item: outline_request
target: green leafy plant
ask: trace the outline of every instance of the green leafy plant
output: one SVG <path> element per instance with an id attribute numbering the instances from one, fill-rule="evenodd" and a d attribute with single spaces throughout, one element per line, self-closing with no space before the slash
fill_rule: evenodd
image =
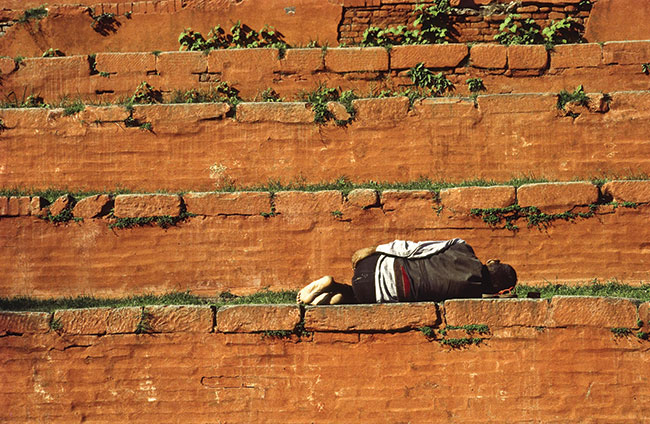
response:
<path id="1" fill-rule="evenodd" d="M 284 40 L 283 35 L 271 26 L 265 25 L 259 32 L 254 30 L 247 25 L 241 23 L 241 21 L 237 21 L 230 29 L 230 34 L 228 34 L 218 25 L 212 28 L 205 38 L 200 32 L 194 31 L 190 28 L 185 29 L 179 36 L 178 39 L 180 46 L 180 50 L 199 51 L 208 51 L 213 49 L 236 48 L 242 48 L 271 47 L 280 49 L 281 56 L 288 45 Z"/>
<path id="2" fill-rule="evenodd" d="M 650 63 L 644 63 L 641 65 L 642 73 L 644 73 L 645 75 L 649 75 L 650 73 Z"/>
<path id="3" fill-rule="evenodd" d="M 487 90 L 486 89 L 482 79 L 480 78 L 470 78 L 466 80 L 466 82 L 468 84 L 468 88 L 471 93 L 476 93 Z"/>
<path id="4" fill-rule="evenodd" d="M 43 51 L 42 57 L 46 57 L 44 58 L 51 57 L 62 57 L 66 55 L 61 51 L 62 50 L 51 48 L 49 48 L 49 49 L 44 52 Z"/>
<path id="5" fill-rule="evenodd" d="M 647 332 L 642 331 L 638 331 L 636 334 L 637 338 L 641 339 L 642 340 L 648 340 L 649 336 Z"/>
<path id="6" fill-rule="evenodd" d="M 299 97 L 310 104 L 315 114 L 314 121 L 316 123 L 323 124 L 327 121 L 333 119 L 334 117 L 327 107 L 327 103 L 331 101 L 336 101 L 340 96 L 338 88 L 329 88 L 322 84 L 312 91 L 300 93 Z"/>
<path id="7" fill-rule="evenodd" d="M 331 215 L 335 218 L 339 219 L 343 217 L 343 212 L 339 210 L 334 210 L 336 211 L 331 211 Z"/>
<path id="8" fill-rule="evenodd" d="M 162 92 L 154 88 L 148 83 L 143 81 L 139 85 L 133 95 L 130 97 L 130 103 L 145 104 L 157 103 L 162 102 Z"/>
<path id="9" fill-rule="evenodd" d="M 108 216 L 115 220 L 109 224 L 109 228 L 126 229 L 141 226 L 145 226 L 156 225 L 164 229 L 174 226 L 187 219 L 196 215 L 183 211 L 177 216 L 169 216 L 167 215 L 163 216 L 141 217 L 137 218 L 133 217 L 127 217 L 115 218 L 112 213 Z"/>
<path id="10" fill-rule="evenodd" d="M 419 327 L 418 329 L 427 339 L 431 339 L 435 338 L 435 333 L 433 328 L 428 326 L 422 326 L 424 327 Z"/>
<path id="11" fill-rule="evenodd" d="M 27 95 L 26 90 L 28 89 L 25 87 L 21 96 L 20 97 L 13 91 L 12 91 L 5 95 L 5 100 L 0 103 L 0 107 L 5 108 L 23 108 L 44 107 L 48 106 L 44 102 L 43 98 L 39 95 L 33 94 Z"/>
<path id="12" fill-rule="evenodd" d="M 64 116 L 68 116 L 76 114 L 83 111 L 85 107 L 84 103 L 79 99 L 71 101 L 64 99 L 61 105 L 64 109 L 63 114 Z"/>
<path id="13" fill-rule="evenodd" d="M 176 90 L 171 94 L 170 101 L 172 103 L 199 103 L 222 102 L 227 102 L 231 104 L 236 104 L 240 102 L 239 94 L 239 90 L 231 86 L 227 82 L 217 81 L 212 84 L 208 90 L 203 90 L 191 89 L 186 91 Z"/>
<path id="14" fill-rule="evenodd" d="M 587 106 L 590 99 L 585 92 L 583 87 L 584 86 L 580 85 L 571 93 L 564 89 L 558 93 L 557 109 L 564 110 L 567 104 L 571 103 L 583 106 Z"/>
<path id="15" fill-rule="evenodd" d="M 110 78 L 110 73 L 108 72 L 102 71 L 100 71 L 98 72 L 99 76 L 106 78 Z"/>
<path id="16" fill-rule="evenodd" d="M 51 223 L 61 223 L 75 221 L 73 222 L 78 222 L 83 221 L 83 218 L 78 217 L 74 217 L 73 213 L 71 208 L 64 208 L 58 215 L 53 215 L 48 211 L 47 215 L 40 218 Z"/>
<path id="17" fill-rule="evenodd" d="M 617 337 L 624 337 L 629 335 L 632 334 L 632 330 L 626 327 L 615 327 L 610 329 L 613 334 Z"/>
<path id="18" fill-rule="evenodd" d="M 151 323 L 152 315 L 143 309 L 141 313 L 140 319 L 136 326 L 135 331 L 136 334 L 143 334 L 150 333 L 152 330 Z"/>
<path id="19" fill-rule="evenodd" d="M 267 89 L 263 91 L 260 95 L 262 101 L 265 102 L 282 102 L 283 100 L 277 92 L 272 88 L 267 88 Z"/>
<path id="20" fill-rule="evenodd" d="M 46 9 L 46 5 L 42 5 L 36 8 L 32 8 L 25 10 L 21 16 L 17 21 L 17 23 L 24 24 L 32 20 L 39 20 L 45 18 L 48 14 L 48 10 Z"/>
<path id="21" fill-rule="evenodd" d="M 103 13 L 96 15 L 95 14 L 94 8 L 90 7 L 85 10 L 89 15 L 91 17 L 92 21 L 90 25 L 93 30 L 101 35 L 106 36 L 117 31 L 117 28 L 121 25 L 116 18 L 114 13 Z"/>
<path id="22" fill-rule="evenodd" d="M 547 227 L 552 221 L 559 220 L 569 221 L 579 217 L 584 218 L 594 217 L 598 205 L 589 205 L 589 212 L 579 212 L 575 213 L 569 211 L 561 213 L 551 214 L 542 213 L 537 207 L 532 206 L 526 207 L 522 207 L 518 205 L 513 205 L 503 208 L 493 208 L 481 209 L 475 208 L 470 210 L 470 215 L 479 217 L 486 223 L 492 226 L 500 225 L 503 221 L 505 223 L 504 228 L 515 232 L 519 228 L 515 223 L 518 219 L 523 218 L 527 220 L 527 227 Z"/>
<path id="23" fill-rule="evenodd" d="M 445 339 L 445 338 L 438 340 L 441 344 L 449 346 L 452 348 L 460 348 L 464 346 L 473 345 L 471 344 L 478 345 L 484 340 L 480 338 L 470 338 L 466 337 L 464 338 L 453 338 Z"/>
<path id="24" fill-rule="evenodd" d="M 414 8 L 413 15 L 415 16 L 414 25 L 420 27 L 419 33 L 415 34 L 419 42 L 426 44 L 433 44 L 442 43 L 446 41 L 450 32 L 451 24 L 449 20 L 449 16 L 452 10 L 449 0 L 437 0 L 436 3 L 429 5 L 420 3 Z"/>
<path id="25" fill-rule="evenodd" d="M 521 15 L 515 14 L 511 14 L 505 18 L 504 22 L 500 24 L 499 31 L 494 37 L 495 40 L 500 43 L 506 45 L 517 45 L 521 44 L 525 45 L 534 44 L 543 44 L 544 38 L 540 32 L 540 29 L 533 19 L 528 19 L 522 20 Z"/>
<path id="26" fill-rule="evenodd" d="M 569 17 L 556 21 L 552 21 L 550 25 L 542 30 L 542 35 L 544 38 L 547 45 L 551 45 L 573 43 L 579 43 L 583 42 L 582 34 L 583 26 L 573 18 Z"/>
<path id="27" fill-rule="evenodd" d="M 408 70 L 407 74 L 411 79 L 414 85 L 420 89 L 425 89 L 425 93 L 431 95 L 440 96 L 449 91 L 453 90 L 453 84 L 441 73 L 435 74 L 425 67 L 423 61 Z"/>

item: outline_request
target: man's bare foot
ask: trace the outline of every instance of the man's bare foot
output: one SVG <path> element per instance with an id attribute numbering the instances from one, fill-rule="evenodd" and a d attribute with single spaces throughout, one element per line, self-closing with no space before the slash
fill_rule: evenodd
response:
<path id="1" fill-rule="evenodd" d="M 314 299 L 319 295 L 325 292 L 329 286 L 331 286 L 334 281 L 331 276 L 325 276 L 321 278 L 312 282 L 299 291 L 296 299 L 298 303 L 311 304 Z"/>
<path id="2" fill-rule="evenodd" d="M 324 292 L 315 297 L 313 301 L 309 304 L 314 305 L 332 305 L 339 304 L 343 300 L 343 296 L 341 293 L 329 292 Z"/>

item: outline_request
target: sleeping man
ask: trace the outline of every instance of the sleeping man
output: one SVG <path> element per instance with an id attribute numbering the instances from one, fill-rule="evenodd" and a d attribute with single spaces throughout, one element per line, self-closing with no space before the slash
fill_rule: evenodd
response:
<path id="1" fill-rule="evenodd" d="M 479 261 L 470 245 L 460 238 L 450 240 L 414 242 L 399 240 L 373 247 L 361 249 L 355 252 L 351 259 L 354 272 L 351 286 L 335 282 L 332 277 L 326 276 L 311 283 L 298 292 L 297 299 L 298 303 L 317 305 L 355 303 L 379 303 L 396 302 L 439 301 L 455 298 L 514 297 L 513 290 L 517 281 L 516 271 L 510 266 L 493 259 L 488 260 L 485 265 Z"/>

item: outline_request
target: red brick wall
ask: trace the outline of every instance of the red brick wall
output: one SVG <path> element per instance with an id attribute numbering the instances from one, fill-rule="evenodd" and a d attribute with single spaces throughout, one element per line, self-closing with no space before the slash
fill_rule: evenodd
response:
<path id="1" fill-rule="evenodd" d="M 452 13 L 449 20 L 452 28 L 451 35 L 453 42 L 494 42 L 494 37 L 499 31 L 499 26 L 510 13 L 517 13 L 524 19 L 532 18 L 542 28 L 550 25 L 552 21 L 556 21 L 566 18 L 574 18 L 583 28 L 589 18 L 591 7 L 578 7 L 579 0 L 571 0 L 555 2 L 533 1 L 527 0 L 507 9 L 507 2 L 495 2 L 491 4 L 484 4 L 490 2 L 458 2 L 460 12 Z M 432 3 L 409 0 L 396 2 L 389 0 L 387 1 L 368 1 L 364 2 L 352 1 L 344 2 L 343 18 L 339 27 L 339 41 L 348 44 L 358 44 L 362 42 L 364 32 L 371 26 L 382 28 L 406 25 L 412 30 L 414 18 L 411 13 L 417 3 Z M 495 6 L 499 3 L 502 7 Z"/>
<path id="2" fill-rule="evenodd" d="M 648 390 L 648 342 L 632 336 L 615 337 L 612 327 L 626 327 L 636 332 L 639 317 L 647 330 L 649 304 L 617 299 L 556 297 L 552 300 L 449 301 L 443 304 L 379 305 L 360 307 L 314 307 L 303 312 L 305 327 L 314 334 L 286 339 L 263 337 L 262 330 L 292 330 L 302 314 L 296 306 L 243 306 L 215 311 L 207 307 L 153 307 L 146 310 L 152 334 L 132 334 L 143 312 L 141 308 L 76 310 L 26 314 L 0 313 L 0 420 L 11 422 L 125 421 L 136 422 L 169 421 L 169 417 L 186 422 L 429 422 L 433 421 L 476 422 L 582 422 L 586 421 L 636 423 L 645 421 Z M 464 330 L 450 330 L 444 337 L 439 330 L 447 325 L 487 324 L 490 333 L 467 335 Z M 480 344 L 454 349 L 442 343 L 441 339 L 479 337 Z M 427 339 L 417 328 L 425 325 L 434 328 L 434 340 Z M 57 332 L 48 329 L 53 318 L 61 325 Z"/>
<path id="3" fill-rule="evenodd" d="M 344 199 L 339 191 L 309 192 L 277 192 L 271 200 L 268 193 L 215 194 L 199 195 L 189 193 L 182 196 L 187 211 L 197 215 L 167 229 L 151 225 L 126 229 L 108 228 L 113 219 L 106 216 L 112 206 L 116 217 L 136 217 L 179 214 L 181 201 L 177 195 L 119 196 L 114 200 L 91 198 L 80 201 L 72 211 L 75 216 L 84 218 L 83 222 L 53 224 L 38 218 L 38 202 L 13 198 L 0 206 L 0 265 L 5 272 L 0 276 L 0 296 L 26 295 L 44 297 L 87 294 L 116 297 L 137 293 L 189 290 L 196 294 L 215 295 L 227 290 L 237 293 L 250 293 L 268 287 L 274 290 L 299 288 L 322 275 L 332 275 L 340 281 L 349 281 L 351 274 L 350 258 L 356 249 L 397 239 L 418 240 L 437 240 L 459 237 L 469 241 L 482 261 L 497 257 L 515 266 L 521 283 L 586 282 L 594 278 L 604 280 L 616 278 L 625 283 L 636 284 L 650 280 L 647 222 L 650 216 L 650 182 L 610 182 L 599 191 L 592 183 L 542 184 L 519 187 L 467 188 L 443 190 L 437 200 L 435 193 L 423 191 L 384 191 L 379 199 L 372 190 L 352 192 Z M 504 229 L 505 222 L 494 228 L 469 214 L 471 208 L 508 207 L 517 199 L 521 206 L 538 206 L 544 213 L 585 212 L 589 204 L 609 201 L 637 203 L 635 208 L 601 204 L 593 217 L 553 221 L 546 225 L 528 227 L 525 219 L 517 220 L 518 232 Z M 62 208 L 58 200 L 51 207 Z"/>

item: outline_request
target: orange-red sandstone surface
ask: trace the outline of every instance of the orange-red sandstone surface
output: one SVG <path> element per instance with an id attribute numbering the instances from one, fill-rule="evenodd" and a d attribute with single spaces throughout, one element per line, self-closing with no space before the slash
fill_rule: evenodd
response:
<path id="1" fill-rule="evenodd" d="M 559 297 L 550 300 L 449 301 L 442 304 L 412 304 L 306 308 L 303 322 L 314 334 L 283 339 L 262 332 L 279 328 L 292 330 L 301 314 L 296 306 L 240 306 L 241 315 L 229 317 L 227 333 L 219 329 L 221 309 L 216 312 L 209 307 L 149 307 L 157 325 L 149 334 L 132 334 L 141 308 L 71 310 L 54 313 L 0 313 L 0 419 L 9 422 L 34 422 L 117 421 L 144 422 L 178 420 L 186 422 L 220 421 L 236 423 L 261 422 L 409 422 L 452 421 L 462 423 L 486 422 L 644 422 L 648 396 L 648 342 L 631 335 L 617 338 L 610 329 L 617 326 L 636 330 L 639 317 L 647 324 L 649 304 L 622 299 Z M 448 325 L 487 324 L 490 332 L 478 335 L 451 329 L 444 336 L 440 330 Z M 481 343 L 455 349 L 444 344 L 446 339 L 477 337 Z M 430 325 L 434 339 L 427 339 L 417 328 Z M 54 317 L 60 323 L 57 333 L 47 328 Z"/>
<path id="2" fill-rule="evenodd" d="M 350 256 L 359 248 L 398 239 L 425 240 L 461 237 L 469 242 L 483 261 L 496 257 L 515 266 L 521 283 L 586 282 L 595 277 L 636 284 L 650 280 L 648 235 L 649 203 L 647 181 L 608 182 L 603 188 L 601 199 L 595 186 L 583 183 L 523 185 L 518 191 L 526 194 L 527 205 L 538 205 L 543 212 L 573 211 L 575 217 L 567 221 L 558 219 L 529 228 L 525 217 L 513 222 L 520 228 L 515 231 L 504 229 L 505 221 L 493 228 L 468 212 L 474 207 L 506 207 L 513 204 L 515 196 L 513 187 L 443 189 L 438 202 L 435 193 L 424 191 L 384 191 L 379 198 L 372 190 L 357 190 L 346 200 L 339 191 L 305 192 L 277 192 L 272 199 L 268 193 L 187 194 L 187 212 L 196 215 L 166 229 L 151 225 L 122 229 L 108 227 L 112 220 L 106 217 L 54 224 L 34 216 L 46 210 L 16 212 L 8 206 L 22 199 L 25 204 L 38 203 L 38 198 L 12 198 L 5 205 L 5 216 L 0 218 L 0 266 L 6 271 L 0 278 L 0 294 L 4 296 L 25 295 L 44 297 L 89 294 L 105 296 L 190 290 L 195 294 L 214 295 L 222 292 L 249 293 L 265 288 L 276 290 L 297 288 L 324 275 L 333 275 L 338 281 L 349 281 L 351 274 Z M 115 216 L 166 215 L 170 206 L 157 195 L 118 196 L 115 202 Z M 580 217 L 577 212 L 589 212 L 587 205 L 602 199 L 619 202 L 596 207 L 594 216 Z M 140 197 L 138 209 L 122 201 Z M 111 205 L 103 204 L 99 209 L 108 209 Z"/>
<path id="3" fill-rule="evenodd" d="M 305 104 L 243 103 L 235 119 L 225 117 L 230 107 L 224 104 L 200 104 L 136 106 L 132 116 L 140 122 L 150 124 L 151 131 L 125 126 L 119 107 L 101 107 L 64 117 L 62 109 L 3 109 L 0 114 L 6 129 L 0 132 L 0 178 L 4 187 L 92 189 L 107 190 L 123 187 L 135 190 L 213 190 L 226 184 L 251 185 L 270 180 L 315 182 L 330 181 L 345 175 L 354 181 L 411 181 L 423 176 L 436 180 L 455 181 L 478 178 L 505 180 L 524 175 L 561 180 L 588 179 L 598 175 L 632 176 L 650 172 L 650 145 L 644 122 L 650 113 L 650 94 L 646 92 L 613 93 L 606 113 L 597 108 L 571 106 L 576 119 L 556 109 L 556 95 L 479 95 L 476 106 L 472 101 L 448 98 L 426 99 L 409 110 L 408 98 L 366 99 L 353 102 L 358 117 L 348 126 L 318 125 L 313 122 L 313 112 L 305 109 Z"/>

